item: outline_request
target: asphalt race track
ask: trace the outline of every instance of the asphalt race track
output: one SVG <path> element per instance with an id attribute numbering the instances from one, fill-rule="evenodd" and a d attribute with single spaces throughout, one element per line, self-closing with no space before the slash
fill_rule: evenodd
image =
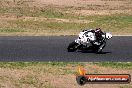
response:
<path id="1" fill-rule="evenodd" d="M 2 37 L 1 35 L 0 40 L 0 61 L 82 61 L 80 62 L 89 61 L 91 62 L 96 61 L 132 61 L 132 36 L 124 36 L 126 37 L 121 36 L 119 37 L 115 36 L 110 40 L 107 43 L 107 45 L 103 51 L 103 53 L 101 54 L 97 54 L 90 52 L 67 52 L 67 48 L 68 44 L 74 40 L 78 36 L 63 36 L 41 37 Z"/>

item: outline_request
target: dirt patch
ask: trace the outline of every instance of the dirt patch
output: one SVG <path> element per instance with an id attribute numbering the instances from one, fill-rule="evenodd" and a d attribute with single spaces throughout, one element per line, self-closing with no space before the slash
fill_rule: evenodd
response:
<path id="1" fill-rule="evenodd" d="M 88 8 L 91 9 L 89 8 L 100 9 L 98 8 L 103 9 L 132 9 L 132 5 L 131 0 L 126 0 L 124 1 L 120 0 L 122 1 L 118 0 L 113 0 L 115 1 L 111 0 L 63 0 L 65 1 L 59 0 L 35 0 L 35 3 L 39 4 L 39 6 L 50 5 L 55 6 L 53 5 L 58 6 L 63 6 L 63 7 L 67 6 L 80 7 Z"/>
<path id="2" fill-rule="evenodd" d="M 47 5 L 54 5 L 57 6 L 55 5 L 60 6 L 77 6 L 80 1 L 78 0 L 63 0 L 65 1 L 59 0 L 36 0 L 35 2 L 39 4 L 40 6 Z"/>
<path id="3" fill-rule="evenodd" d="M 119 14 L 127 14 L 132 15 L 132 11 L 130 10 L 75 10 L 68 12 L 70 13 L 74 13 L 78 15 L 85 15 L 83 16 L 92 15 L 106 15 Z"/>
<path id="4" fill-rule="evenodd" d="M 52 18 L 38 17 L 23 17 L 23 19 L 22 17 L 23 21 L 40 21 L 53 22 L 64 23 L 62 22 L 67 23 L 87 23 L 94 22 L 89 20 L 85 20 L 71 19 L 66 19 L 56 18 Z"/>
<path id="5" fill-rule="evenodd" d="M 35 6 L 39 7 L 52 6 L 67 7 L 81 7 L 90 8 L 88 7 L 97 9 L 99 8 L 106 9 L 110 8 L 108 9 L 132 9 L 132 4 L 131 0 L 63 0 L 65 1 L 59 0 L 7 0 L 5 1 L 0 1 L 0 2 L 2 5 L 3 6 L 9 6 L 7 7 L 12 6 L 10 7 L 14 6 L 12 7 L 17 6 L 27 6 L 31 7 Z"/>

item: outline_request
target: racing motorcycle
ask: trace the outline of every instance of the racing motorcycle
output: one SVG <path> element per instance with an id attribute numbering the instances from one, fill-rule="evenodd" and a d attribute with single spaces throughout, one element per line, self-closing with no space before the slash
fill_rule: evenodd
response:
<path id="1" fill-rule="evenodd" d="M 79 35 L 79 37 L 74 41 L 69 44 L 68 49 L 67 47 L 68 52 L 73 52 L 79 50 L 91 50 L 93 52 L 97 53 L 101 53 L 103 49 L 106 45 L 107 39 L 108 41 L 111 37 L 112 39 L 112 34 L 108 33 L 104 33 L 101 35 L 101 39 L 98 41 L 98 45 L 97 43 L 92 41 L 91 43 L 90 39 L 92 36 L 94 40 L 96 38 L 94 34 L 95 33 L 87 33 L 85 34 L 84 32 L 80 32 Z"/>

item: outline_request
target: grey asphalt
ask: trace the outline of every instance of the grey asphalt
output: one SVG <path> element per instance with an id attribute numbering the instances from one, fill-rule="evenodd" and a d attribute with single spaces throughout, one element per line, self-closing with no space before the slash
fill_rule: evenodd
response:
<path id="1" fill-rule="evenodd" d="M 132 36 L 113 36 L 113 38 L 107 42 L 107 45 L 103 51 L 103 53 L 101 54 L 97 54 L 90 52 L 78 52 L 80 51 L 74 52 L 67 52 L 67 48 L 68 44 L 74 40 L 78 36 L 61 36 L 43 37 L 45 36 L 37 37 L 19 37 L 17 36 L 13 37 L 9 36 L 7 37 L 1 36 L 0 39 L 0 61 L 79 61 L 83 62 L 87 61 L 91 62 L 98 61 L 119 61 L 123 62 L 132 61 Z"/>

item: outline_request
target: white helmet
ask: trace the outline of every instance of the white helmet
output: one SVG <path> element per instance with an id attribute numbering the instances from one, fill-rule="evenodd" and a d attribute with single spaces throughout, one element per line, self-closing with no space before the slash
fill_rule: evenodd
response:
<path id="1" fill-rule="evenodd" d="M 106 33 L 106 38 L 108 39 L 112 38 L 112 34 L 108 33 Z"/>

